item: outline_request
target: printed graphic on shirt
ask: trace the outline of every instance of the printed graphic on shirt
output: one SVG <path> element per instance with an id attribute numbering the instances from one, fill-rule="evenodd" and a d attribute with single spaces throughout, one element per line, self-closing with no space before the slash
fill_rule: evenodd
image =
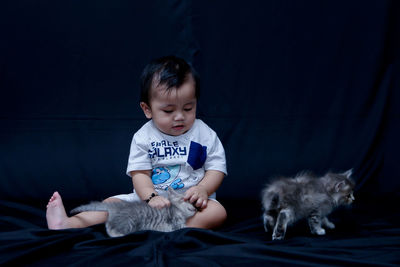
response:
<path id="1" fill-rule="evenodd" d="M 179 158 L 183 157 L 187 155 L 187 148 L 184 146 L 180 147 L 177 141 L 171 142 L 170 142 L 166 140 L 163 140 L 159 142 L 153 142 L 151 143 L 151 147 L 148 151 L 149 158 L 152 159 L 158 158 L 163 159 L 170 159 Z"/>
<path id="2" fill-rule="evenodd" d="M 194 170 L 200 169 L 204 164 L 206 160 L 207 156 L 207 147 L 195 142 L 191 141 L 190 147 L 189 150 L 189 154 L 187 162 L 191 165 Z"/>
<path id="3" fill-rule="evenodd" d="M 174 165 L 176 166 L 172 166 L 158 167 L 153 169 L 152 174 L 152 181 L 155 186 L 156 189 L 160 189 L 167 190 L 169 186 L 173 188 L 174 189 L 179 189 L 184 187 L 184 184 L 183 184 L 181 179 L 177 179 L 178 175 L 180 171 L 180 165 Z"/>

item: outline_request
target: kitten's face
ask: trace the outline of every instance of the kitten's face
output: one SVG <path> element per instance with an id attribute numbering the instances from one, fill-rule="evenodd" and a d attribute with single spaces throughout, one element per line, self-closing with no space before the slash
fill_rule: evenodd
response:
<path id="1" fill-rule="evenodd" d="M 343 176 L 341 181 L 340 181 L 335 185 L 337 201 L 339 205 L 348 205 L 352 203 L 355 199 L 353 193 L 354 183 L 350 178 L 349 176 Z"/>
<path id="2" fill-rule="evenodd" d="M 351 204 L 355 199 L 353 195 L 353 192 L 352 192 L 346 196 L 345 199 L 346 204 Z"/>

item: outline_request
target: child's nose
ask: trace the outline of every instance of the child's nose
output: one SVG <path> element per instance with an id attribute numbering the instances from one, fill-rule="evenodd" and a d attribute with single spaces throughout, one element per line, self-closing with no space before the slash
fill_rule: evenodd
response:
<path id="1" fill-rule="evenodd" d="M 177 112 L 175 116 L 175 120 L 178 121 L 180 121 L 184 119 L 184 116 L 182 112 Z"/>

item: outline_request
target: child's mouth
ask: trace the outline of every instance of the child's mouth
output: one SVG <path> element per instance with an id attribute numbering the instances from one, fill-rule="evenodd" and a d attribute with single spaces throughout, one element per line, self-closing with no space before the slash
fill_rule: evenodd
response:
<path id="1" fill-rule="evenodd" d="M 180 126 L 175 126 L 171 127 L 175 130 L 179 130 L 178 131 L 183 129 L 185 127 L 182 125 L 178 125 Z"/>

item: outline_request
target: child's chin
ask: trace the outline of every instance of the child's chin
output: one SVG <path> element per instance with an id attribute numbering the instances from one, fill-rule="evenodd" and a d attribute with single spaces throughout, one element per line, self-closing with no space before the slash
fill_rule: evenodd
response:
<path id="1" fill-rule="evenodd" d="M 183 131 L 179 131 L 172 130 L 168 131 L 163 131 L 163 133 L 171 136 L 178 136 L 184 133 Z"/>
<path id="2" fill-rule="evenodd" d="M 172 128 L 170 132 L 170 134 L 175 136 L 180 135 L 186 132 L 186 131 L 184 127 L 178 127 L 176 128 Z"/>

